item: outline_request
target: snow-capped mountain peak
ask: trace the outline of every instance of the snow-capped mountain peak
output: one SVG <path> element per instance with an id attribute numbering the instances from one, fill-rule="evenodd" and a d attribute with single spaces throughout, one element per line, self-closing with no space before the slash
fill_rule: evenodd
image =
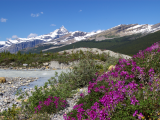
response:
<path id="1" fill-rule="evenodd" d="M 48 33 L 50 34 L 48 34 L 44 36 L 49 36 L 53 38 L 57 38 L 64 35 L 69 33 L 67 29 L 63 26 L 61 27 L 60 28 L 55 30 L 55 31 Z"/>
<path id="2" fill-rule="evenodd" d="M 69 33 L 67 29 L 62 25 L 61 29 L 60 27 L 57 33 L 60 34 L 64 34 L 62 35 L 67 34 Z"/>

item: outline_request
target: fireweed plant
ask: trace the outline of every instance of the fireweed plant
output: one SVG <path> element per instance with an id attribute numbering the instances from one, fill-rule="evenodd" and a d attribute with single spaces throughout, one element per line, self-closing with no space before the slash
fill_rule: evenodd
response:
<path id="1" fill-rule="evenodd" d="M 123 59 L 119 59 L 119 63 L 115 67 L 115 69 L 103 74 L 96 79 L 93 83 L 89 82 L 88 91 L 88 95 L 84 97 L 81 93 L 82 98 L 76 103 L 78 104 L 74 106 L 72 111 L 68 113 L 63 115 L 65 120 L 115 120 L 119 119 L 128 120 L 135 120 L 139 119 L 139 120 L 143 119 L 147 120 L 152 119 L 157 119 L 160 111 L 160 90 L 159 86 L 160 82 L 159 69 L 160 69 L 159 65 L 160 59 L 160 49 L 158 41 L 150 47 L 145 50 L 140 52 L 133 56 L 133 58 L 128 60 Z M 95 99 L 91 99 L 93 95 L 98 95 L 99 100 Z M 88 101 L 92 101 L 92 105 L 88 109 L 90 102 Z M 104 83 L 103 85 L 98 83 Z"/>
<path id="2" fill-rule="evenodd" d="M 53 102 L 52 97 L 53 99 L 53 97 L 49 96 L 46 100 L 47 101 L 42 102 L 41 100 L 39 103 L 39 105 L 34 109 L 36 109 L 35 113 L 37 113 L 37 110 L 43 113 L 44 112 L 46 112 L 50 114 L 54 111 L 55 113 L 58 112 L 53 110 L 58 110 L 54 108 L 54 107 L 58 108 L 59 98 L 60 97 L 54 97 L 55 101 Z M 64 103 L 65 104 L 60 106 L 62 107 L 65 107 L 67 103 L 66 102 L 66 101 L 61 99 L 60 102 Z M 53 103 L 54 103 L 54 105 L 52 104 Z"/>

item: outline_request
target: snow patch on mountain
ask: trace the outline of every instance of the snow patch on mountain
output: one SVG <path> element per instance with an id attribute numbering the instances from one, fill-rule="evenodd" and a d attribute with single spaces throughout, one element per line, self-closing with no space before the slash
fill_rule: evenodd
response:
<path id="1" fill-rule="evenodd" d="M 6 44 L 5 41 L 0 41 L 0 45 L 5 45 Z"/>
<path id="2" fill-rule="evenodd" d="M 128 30 L 133 29 L 143 26 L 141 25 L 136 25 L 134 26 L 127 29 Z"/>
<path id="3" fill-rule="evenodd" d="M 91 32 L 87 33 L 86 35 L 82 36 L 75 37 L 76 42 L 77 41 L 80 41 L 92 36 L 99 33 L 105 31 L 103 30 L 97 30 L 99 31 Z"/>

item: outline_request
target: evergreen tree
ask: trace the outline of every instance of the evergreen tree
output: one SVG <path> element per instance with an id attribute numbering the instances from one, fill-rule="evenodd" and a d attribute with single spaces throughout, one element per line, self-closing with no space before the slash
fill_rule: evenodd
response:
<path id="1" fill-rule="evenodd" d="M 41 49 L 40 54 L 43 54 L 42 50 Z"/>

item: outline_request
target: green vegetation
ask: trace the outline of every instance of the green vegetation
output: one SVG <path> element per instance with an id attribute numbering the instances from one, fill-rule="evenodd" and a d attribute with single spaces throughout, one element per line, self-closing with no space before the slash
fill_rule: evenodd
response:
<path id="1" fill-rule="evenodd" d="M 69 62 L 76 61 L 80 59 L 84 59 L 86 55 L 83 51 L 80 50 L 75 53 L 71 52 L 73 53 L 70 54 L 65 51 L 62 54 L 58 53 L 42 53 L 42 50 L 39 54 L 33 53 L 35 54 L 28 53 L 30 54 L 21 54 L 20 50 L 17 54 L 12 54 L 8 52 L 4 52 L 0 53 L 0 65 L 8 68 L 9 67 L 23 67 L 23 64 L 27 64 L 29 65 L 25 68 L 34 67 L 39 68 L 43 67 L 43 63 L 53 61 L 58 61 L 60 63 L 64 63 L 68 64 Z M 104 54 L 93 54 L 92 51 L 88 51 L 90 54 L 90 59 L 95 59 L 100 60 L 105 62 L 108 55 L 109 54 L 102 53 Z"/>
<path id="2" fill-rule="evenodd" d="M 152 51 L 150 49 L 140 53 L 135 57 L 129 60 L 123 60 L 118 58 L 110 57 L 109 54 L 94 54 L 90 51 L 85 53 L 81 51 L 75 53 L 69 54 L 65 51 L 61 55 L 57 53 L 49 53 L 43 54 L 42 52 L 39 54 L 22 54 L 19 52 L 16 54 L 11 54 L 7 52 L 1 53 L 0 56 L 1 63 L 8 64 L 12 59 L 12 62 L 18 63 L 17 61 L 22 59 L 25 60 L 25 56 L 29 60 L 28 58 L 35 60 L 36 57 L 40 57 L 37 60 L 41 59 L 41 57 L 47 61 L 51 58 L 60 62 L 80 60 L 79 64 L 75 66 L 67 73 L 61 73 L 60 76 L 57 75 L 48 80 L 43 87 L 38 88 L 35 85 L 35 92 L 32 92 L 32 97 L 31 95 L 25 103 L 24 96 L 28 96 L 27 93 L 19 95 L 19 99 L 22 99 L 22 107 L 18 109 L 13 108 L 3 112 L 0 116 L 5 116 L 5 120 L 15 119 L 19 119 L 18 113 L 24 114 L 27 119 L 31 118 L 37 120 L 49 120 L 49 115 L 57 112 L 64 109 L 60 100 L 57 109 L 54 104 L 50 105 L 49 107 L 53 107 L 52 111 L 48 111 L 48 107 L 45 108 L 37 113 L 35 113 L 35 109 L 39 104 L 40 101 L 45 101 L 50 96 L 54 97 L 58 97 L 64 100 L 73 96 L 73 94 L 77 93 L 77 89 L 85 87 L 90 85 L 90 89 L 92 85 L 88 83 L 91 82 L 92 84 L 97 83 L 88 95 L 79 99 L 76 106 L 82 104 L 83 104 L 83 110 L 91 109 L 91 107 L 103 97 L 104 95 L 109 94 L 111 85 L 107 84 L 110 82 L 115 84 L 121 81 L 119 80 L 124 80 L 126 85 L 132 81 L 135 81 L 134 86 L 132 83 L 134 90 L 137 86 L 137 91 L 132 90 L 129 96 L 126 94 L 125 100 L 118 103 L 116 108 L 109 111 L 109 117 L 114 120 L 121 119 L 131 119 L 135 120 L 139 118 L 147 120 L 151 119 L 156 120 L 160 112 L 160 103 L 159 105 L 160 98 L 159 96 L 160 92 L 157 87 L 157 83 L 160 84 L 160 79 L 159 68 L 158 68 L 160 60 L 159 59 L 160 53 L 159 46 L 155 45 L 154 47 L 151 47 Z M 149 41 L 146 45 L 142 40 L 136 42 L 139 42 L 137 49 L 140 47 L 139 45 L 140 44 L 144 43 L 148 48 L 150 43 L 149 39 L 153 39 L 153 41 L 160 39 L 156 37 L 160 31 L 155 33 L 157 34 L 150 34 L 152 36 L 146 35 L 148 36 L 145 41 Z M 76 109 L 75 109 L 68 113 L 67 112 L 67 116 L 73 117 L 77 119 L 78 113 Z M 117 69 L 107 73 L 107 74 L 103 75 L 108 69 L 109 65 L 117 65 Z M 96 64 L 96 60 L 104 61 L 106 64 Z M 106 107 L 101 103 L 99 109 L 101 110 Z M 83 116 L 84 119 L 88 118 L 89 114 Z M 94 92 L 101 87 L 102 91 Z M 51 89 L 46 89 L 50 83 Z M 118 45 L 118 40 L 113 42 Z M 103 90 L 102 88 L 107 88 L 108 91 Z M 118 90 L 119 89 L 125 86 L 119 86 Z M 91 41 L 82 41 L 88 43 Z M 130 78 L 127 78 L 127 75 L 130 75 Z M 58 83 L 55 77 L 58 77 Z M 140 48 L 144 48 L 142 44 Z M 119 93 L 113 101 L 118 97 Z M 139 117 L 141 113 L 143 116 Z M 135 40 L 131 41 L 132 42 L 137 41 Z M 134 69 L 136 71 L 130 71 Z M 132 98 L 134 94 L 135 98 Z M 138 104 L 137 100 L 139 101 L 139 106 Z M 124 49 L 127 47 L 125 45 Z M 96 82 L 95 80 L 100 80 Z M 133 105 L 136 101 L 137 103 Z M 97 120 L 100 118 L 95 118 Z M 153 35 L 156 36 L 153 38 Z M 129 93 L 128 90 L 126 93 Z M 126 42 L 126 44 L 130 44 Z M 57 87 L 55 86 L 57 83 Z M 110 41 L 114 45 L 114 44 Z"/>
<path id="3" fill-rule="evenodd" d="M 72 97 L 72 95 L 76 93 L 78 88 L 85 87 L 83 86 L 88 86 L 89 81 L 93 81 L 93 78 L 97 79 L 97 77 L 95 74 L 96 72 L 103 71 L 103 72 L 106 71 L 108 66 L 117 64 L 119 58 L 110 57 L 108 54 L 99 55 L 97 56 L 93 54 L 89 51 L 85 53 L 84 54 L 82 50 L 78 53 L 70 55 L 76 57 L 76 56 L 80 57 L 80 61 L 78 65 L 72 67 L 74 68 L 67 73 L 62 72 L 59 76 L 57 74 L 46 82 L 44 86 L 37 89 L 37 86 L 35 86 L 35 92 L 32 92 L 32 96 L 30 96 L 26 103 L 24 100 L 23 96 L 28 96 L 28 94 L 26 93 L 22 93 L 19 97 L 19 99 L 22 99 L 22 104 L 23 104 L 21 108 L 17 109 L 14 108 L 6 112 L 5 110 L 1 115 L 4 116 L 6 116 L 5 119 L 10 119 L 14 117 L 14 118 L 19 119 L 19 117 L 18 113 L 24 114 L 26 118 L 33 118 L 33 116 L 37 115 L 34 113 L 35 109 L 34 108 L 38 106 L 39 102 L 39 101 L 43 101 L 49 97 L 47 96 L 54 96 L 59 97 L 66 100 L 66 98 Z M 44 112 L 42 113 L 37 113 L 38 115 L 39 116 L 35 117 L 35 120 L 37 119 L 41 120 L 41 119 L 45 120 L 49 119 L 49 116 Z M 95 61 L 99 59 L 97 58 L 104 58 L 102 59 L 107 61 L 106 62 L 104 65 L 96 63 Z M 48 84 L 50 84 L 51 88 L 52 89 L 44 89 L 47 88 Z M 58 83 L 57 81 L 54 77 L 58 77 Z M 17 95 L 20 94 L 20 91 L 17 91 Z M 58 84 L 57 88 L 53 85 Z M 58 111 L 62 109 L 64 108 L 59 108 L 58 107 Z M 53 113 L 57 110 L 53 110 L 52 113 Z M 64 52 L 64 54 L 66 54 L 67 55 L 68 54 Z M 45 115 L 45 118 L 41 118 L 44 117 Z M 44 90 L 44 92 L 41 91 Z"/>
<path id="4" fill-rule="evenodd" d="M 112 38 L 119 37 L 121 36 L 113 35 L 105 35 L 106 38 Z"/>
<path id="5" fill-rule="evenodd" d="M 97 57 L 106 62 L 103 64 L 96 64 L 95 59 L 93 59 L 95 55 L 90 52 L 83 53 L 82 51 L 76 54 L 72 54 L 72 56 L 79 56 L 80 61 L 78 65 L 74 66 L 72 70 L 67 73 L 61 73 L 60 76 L 57 75 L 46 82 L 44 86 L 37 89 L 37 86 L 35 86 L 35 92 L 32 92 L 32 97 L 31 95 L 25 103 L 24 100 L 24 95 L 29 96 L 27 93 L 19 95 L 19 99 L 23 98 L 22 99 L 22 107 L 17 110 L 13 107 L 12 110 L 5 111 L 0 115 L 3 115 L 5 120 L 10 119 L 19 119 L 18 113 L 24 114 L 27 119 L 44 120 L 49 120 L 49 115 L 56 113 L 64 109 L 62 101 L 72 97 L 79 89 L 79 88 L 88 87 L 89 94 L 85 96 L 82 92 L 80 95 L 80 98 L 72 111 L 68 112 L 65 117 L 75 118 L 75 120 L 81 119 L 78 113 L 85 111 L 85 114 L 81 114 L 83 120 L 88 118 L 93 119 L 93 116 L 97 120 L 104 117 L 106 118 L 110 118 L 114 120 L 121 119 L 119 120 L 128 119 L 135 120 L 139 119 L 150 120 L 156 120 L 160 112 L 160 104 L 159 102 L 160 98 L 159 94 L 160 94 L 159 88 L 160 80 L 159 68 L 158 68 L 160 60 L 159 61 L 160 51 L 160 45 L 154 44 L 154 45 L 142 52 L 140 52 L 131 59 L 128 60 L 111 57 L 109 55 L 105 54 L 99 57 Z M 41 102 L 45 102 L 45 100 L 49 98 L 49 96 L 55 97 L 52 99 L 55 100 L 58 98 L 62 99 L 56 104 L 52 104 L 48 106 L 42 105 L 42 109 L 35 113 L 35 108 L 39 106 Z M 108 66 L 116 64 L 116 68 L 111 70 L 107 72 Z M 111 109 L 107 106 L 111 105 L 111 107 L 113 102 L 115 106 Z M 46 89 L 49 83 L 52 89 Z M 104 114 L 108 113 L 108 115 L 100 115 L 100 112 Z M 58 81 L 54 77 L 58 77 Z M 63 54 L 67 56 L 66 52 Z M 97 114 L 98 116 L 94 116 Z"/>
<path id="6" fill-rule="evenodd" d="M 40 44 L 32 48 L 27 48 L 19 51 L 23 54 L 26 53 L 26 54 L 33 53 L 37 53 L 37 54 L 42 50 L 47 49 L 51 47 L 57 47 L 62 45 L 60 45 L 46 44 L 41 44 L 43 45 Z"/>
<path id="7" fill-rule="evenodd" d="M 135 40 L 129 41 L 131 42 L 127 42 L 121 45 L 113 46 L 107 49 L 114 51 L 114 52 L 119 51 L 117 52 L 129 55 L 133 55 L 139 52 L 139 50 L 143 50 L 147 48 L 148 47 L 149 47 L 154 43 L 160 41 L 160 31 L 156 31 L 158 32 L 152 33 L 143 37 L 139 38 Z"/>

